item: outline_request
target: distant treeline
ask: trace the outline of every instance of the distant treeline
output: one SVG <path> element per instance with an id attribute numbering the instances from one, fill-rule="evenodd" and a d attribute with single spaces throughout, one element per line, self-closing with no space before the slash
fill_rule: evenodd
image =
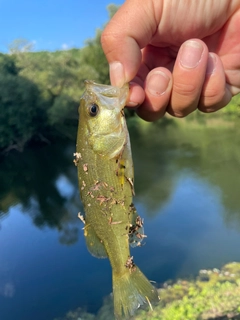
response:
<path id="1" fill-rule="evenodd" d="M 52 140 L 63 136 L 74 137 L 76 132 L 78 115 L 78 108 L 80 97 L 84 89 L 84 79 L 92 79 L 98 82 L 109 84 L 108 64 L 101 48 L 100 40 L 101 32 L 99 28 L 94 39 L 89 40 L 83 48 L 64 51 L 48 52 L 29 52 L 31 45 L 24 40 L 18 39 L 13 42 L 9 47 L 10 54 L 0 54 L 0 152 L 12 149 L 23 150 L 24 146 L 33 141 L 45 141 Z M 109 5 L 108 8 L 110 18 L 116 11 L 119 6 Z"/>
<path id="2" fill-rule="evenodd" d="M 26 144 L 34 140 L 50 140 L 63 134 L 69 136 L 76 130 L 79 100 L 84 88 L 84 79 L 92 79 L 107 84 L 109 81 L 108 70 L 108 65 L 100 45 L 100 30 L 94 40 L 89 41 L 87 45 L 81 49 L 74 49 L 66 51 L 48 52 L 16 52 L 12 54 L 0 54 L 0 151 L 15 148 L 21 151 Z"/>
<path id="3" fill-rule="evenodd" d="M 75 138 L 77 128 L 78 108 L 80 97 L 84 89 L 84 79 L 91 79 L 104 84 L 109 84 L 108 64 L 101 48 L 100 40 L 101 30 L 98 30 L 94 39 L 88 41 L 84 48 L 65 51 L 47 52 L 22 52 L 21 47 L 21 41 L 17 40 L 11 45 L 9 54 L 0 54 L 0 152 L 7 151 L 12 149 L 23 150 L 26 145 L 34 141 L 51 141 L 62 136 Z M 240 102 L 239 95 L 225 112 L 235 116 L 239 114 L 239 106 Z M 110 16 L 112 16 L 118 7 L 114 5 L 108 7 Z M 24 48 L 28 48 L 27 44 Z"/>

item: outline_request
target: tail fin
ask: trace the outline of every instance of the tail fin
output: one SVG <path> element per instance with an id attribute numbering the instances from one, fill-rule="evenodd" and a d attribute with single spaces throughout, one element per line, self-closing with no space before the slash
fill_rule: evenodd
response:
<path id="1" fill-rule="evenodd" d="M 135 268 L 131 270 L 126 270 L 126 272 L 123 276 L 115 275 L 113 272 L 113 286 L 114 308 L 114 312 L 116 319 L 127 319 L 134 314 L 135 311 L 142 305 L 148 303 L 151 308 L 151 303 L 155 303 L 159 301 L 159 298 L 157 290 L 137 267 L 133 267 Z"/>

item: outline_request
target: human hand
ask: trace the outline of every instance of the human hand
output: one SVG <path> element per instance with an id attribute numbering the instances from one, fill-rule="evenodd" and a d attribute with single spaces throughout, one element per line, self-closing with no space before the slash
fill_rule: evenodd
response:
<path id="1" fill-rule="evenodd" d="M 139 116 L 148 121 L 153 121 L 163 116 L 166 111 L 172 115 L 178 117 L 186 116 L 197 108 L 204 112 L 213 112 L 223 107 L 231 100 L 232 96 L 240 92 L 240 0 L 139 0 L 126 0 L 111 20 L 103 32 L 101 40 L 103 49 L 110 65 L 110 77 L 112 85 L 121 86 L 126 82 L 130 82 L 130 93 L 127 106 L 135 107 Z"/>

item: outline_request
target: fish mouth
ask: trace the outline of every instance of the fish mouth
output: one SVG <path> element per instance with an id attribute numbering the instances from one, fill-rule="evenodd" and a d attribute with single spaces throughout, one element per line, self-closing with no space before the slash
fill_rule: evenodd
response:
<path id="1" fill-rule="evenodd" d="M 94 81 L 90 80 L 85 80 L 86 92 L 87 90 L 90 94 L 90 95 L 94 94 L 99 100 L 100 101 L 105 102 L 104 104 L 110 107 L 108 108 L 110 109 L 118 107 L 119 107 L 121 111 L 125 106 L 126 100 L 128 96 L 129 92 L 129 84 L 124 84 L 121 88 L 114 86 L 102 84 L 99 84 Z M 112 101 L 113 103 L 110 102 Z"/>

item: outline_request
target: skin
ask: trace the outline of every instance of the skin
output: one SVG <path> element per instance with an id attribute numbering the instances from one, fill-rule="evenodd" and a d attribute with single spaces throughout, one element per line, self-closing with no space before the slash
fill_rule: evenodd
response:
<path id="1" fill-rule="evenodd" d="M 127 0 L 110 21 L 103 32 L 101 40 L 103 49 L 110 66 L 110 77 L 112 85 L 120 86 L 129 81 L 131 85 L 127 106 L 137 108 L 137 112 L 144 120 L 153 121 L 161 117 L 167 112 L 176 117 L 184 117 L 198 108 L 203 112 L 214 112 L 227 105 L 233 96 L 240 92 L 240 43 L 239 39 L 240 21 L 240 0 L 139 0 Z"/>

